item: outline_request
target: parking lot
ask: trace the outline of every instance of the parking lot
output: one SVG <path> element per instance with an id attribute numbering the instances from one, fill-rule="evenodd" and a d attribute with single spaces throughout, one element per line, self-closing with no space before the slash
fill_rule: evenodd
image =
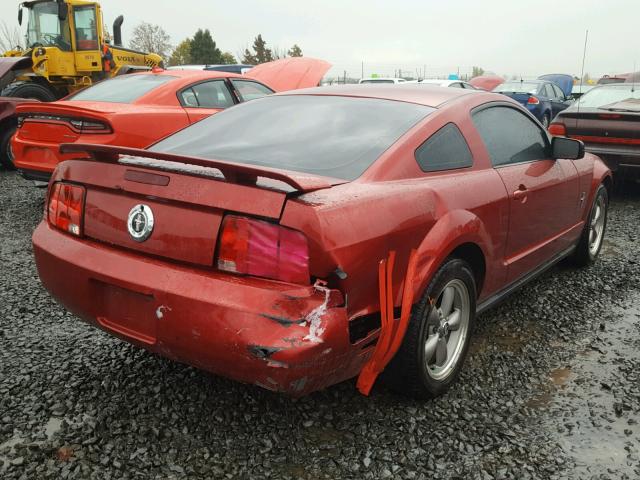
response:
<path id="1" fill-rule="evenodd" d="M 617 192 L 612 201 L 608 229 L 601 257 L 593 267 L 581 271 L 560 264 L 502 304 L 480 317 L 461 379 L 445 396 L 426 402 L 407 400 L 376 385 L 370 398 L 359 395 L 352 380 L 298 400 L 218 378 L 204 372 L 160 358 L 85 325 L 54 302 L 40 284 L 32 257 L 30 234 L 42 216 L 44 192 L 12 172 L 1 171 L 0 178 L 0 477 L 4 478 L 186 479 L 197 478 L 497 478 L 639 478 L 640 472 L 640 270 L 639 250 L 640 192 L 636 186 Z"/>

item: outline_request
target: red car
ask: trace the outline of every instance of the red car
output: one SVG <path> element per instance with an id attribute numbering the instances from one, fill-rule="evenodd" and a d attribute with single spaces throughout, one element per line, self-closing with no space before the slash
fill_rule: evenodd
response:
<path id="1" fill-rule="evenodd" d="M 95 143 L 144 148 L 166 136 L 221 110 L 242 102 L 281 91 L 280 85 L 298 88 L 316 86 L 330 65 L 323 61 L 303 57 L 272 62 L 257 67 L 245 75 L 217 71 L 156 69 L 152 72 L 125 75 L 101 82 L 59 101 L 49 103 L 27 104 L 18 107 L 18 129 L 13 141 L 14 164 L 26 179 L 48 180 L 58 162 L 79 157 L 75 153 L 61 154 L 58 147 L 63 143 Z M 284 85 L 283 78 L 290 83 Z M 269 86 L 272 79 L 275 86 Z"/>
<path id="2" fill-rule="evenodd" d="M 66 152 L 85 152 L 85 158 L 61 163 L 50 181 L 46 217 L 32 235 L 39 277 L 52 295 L 84 321 L 153 352 L 243 382 L 299 396 L 366 372 L 379 371 L 391 360 L 384 373 L 392 388 L 421 398 L 440 394 L 455 380 L 463 364 L 476 316 L 567 255 L 583 266 L 594 261 L 603 243 L 611 173 L 598 157 L 585 153 L 581 142 L 565 138 L 550 139 L 539 123 L 525 110 L 506 97 L 492 93 L 416 85 L 352 86 L 308 89 L 265 97 L 224 111 L 164 139 L 147 150 L 95 145 L 62 146 Z"/>

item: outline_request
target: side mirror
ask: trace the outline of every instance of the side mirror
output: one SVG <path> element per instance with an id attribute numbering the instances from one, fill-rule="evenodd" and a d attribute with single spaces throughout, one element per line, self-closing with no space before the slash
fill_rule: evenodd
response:
<path id="1" fill-rule="evenodd" d="M 585 148 L 582 141 L 572 139 L 564 137 L 553 137 L 552 142 L 552 157 L 555 159 L 568 159 L 575 160 L 583 158 L 585 155 Z"/>
<path id="2" fill-rule="evenodd" d="M 22 20 L 23 14 L 22 5 L 20 5 L 18 13 L 18 22 L 20 26 L 22 24 Z"/>
<path id="3" fill-rule="evenodd" d="M 68 12 L 67 5 L 63 2 L 59 2 L 58 5 L 58 17 L 60 21 L 65 21 L 67 18 Z"/>

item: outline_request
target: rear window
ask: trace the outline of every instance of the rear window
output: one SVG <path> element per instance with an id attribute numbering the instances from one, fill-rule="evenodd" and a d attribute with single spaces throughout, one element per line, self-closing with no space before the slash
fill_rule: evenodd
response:
<path id="1" fill-rule="evenodd" d="M 500 93 L 504 92 L 523 93 L 530 93 L 535 94 L 539 88 L 539 84 L 531 82 L 508 82 L 500 85 L 496 87 L 493 91 Z"/>
<path id="2" fill-rule="evenodd" d="M 83 90 L 68 98 L 68 100 L 109 102 L 118 103 L 132 103 L 155 88 L 177 77 L 165 75 L 132 74 L 134 75 L 126 75 L 103 81 Z"/>
<path id="3" fill-rule="evenodd" d="M 582 107 L 593 108 L 601 107 L 631 99 L 640 99 L 640 87 L 632 84 L 623 84 L 625 85 L 605 86 L 594 88 L 590 90 L 580 97 L 577 103 Z"/>
<path id="4" fill-rule="evenodd" d="M 367 80 L 361 80 L 360 83 L 363 84 L 373 83 L 386 84 L 393 84 L 394 82 L 393 80 L 377 79 L 371 79 Z"/>
<path id="5" fill-rule="evenodd" d="M 402 135 L 435 109 L 423 105 L 379 99 L 332 96 L 292 95 L 266 97 L 242 104 L 207 118 L 167 138 L 151 147 L 152 151 L 179 154 L 289 170 L 349 180 L 357 178 L 388 148 Z"/>

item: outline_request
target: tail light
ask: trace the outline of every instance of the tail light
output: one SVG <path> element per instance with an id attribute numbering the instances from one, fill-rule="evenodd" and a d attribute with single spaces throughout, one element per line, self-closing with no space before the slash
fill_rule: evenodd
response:
<path id="1" fill-rule="evenodd" d="M 84 206 L 85 188 L 81 186 L 58 182 L 53 184 L 50 192 L 47 213 L 48 220 L 51 225 L 59 229 L 77 236 L 82 236 L 82 222 Z"/>
<path id="2" fill-rule="evenodd" d="M 539 100 L 538 98 L 534 96 L 530 96 L 527 101 L 528 104 L 537 105 L 541 102 Z"/>
<path id="3" fill-rule="evenodd" d="M 263 221 L 237 216 L 226 216 L 223 223 L 219 241 L 218 255 L 216 262 L 218 269 L 230 272 L 274 279 L 286 282 L 305 284 L 309 284 L 309 259 L 307 239 L 302 233 L 291 229 Z"/>
<path id="4" fill-rule="evenodd" d="M 18 127 L 21 127 L 25 121 L 32 122 L 66 124 L 73 130 L 78 133 L 87 133 L 108 134 L 113 132 L 111 126 L 105 122 L 93 119 L 55 115 L 35 113 L 18 116 Z"/>
<path id="5" fill-rule="evenodd" d="M 549 133 L 554 136 L 566 136 L 566 128 L 564 124 L 560 123 L 551 123 L 548 128 Z"/>

